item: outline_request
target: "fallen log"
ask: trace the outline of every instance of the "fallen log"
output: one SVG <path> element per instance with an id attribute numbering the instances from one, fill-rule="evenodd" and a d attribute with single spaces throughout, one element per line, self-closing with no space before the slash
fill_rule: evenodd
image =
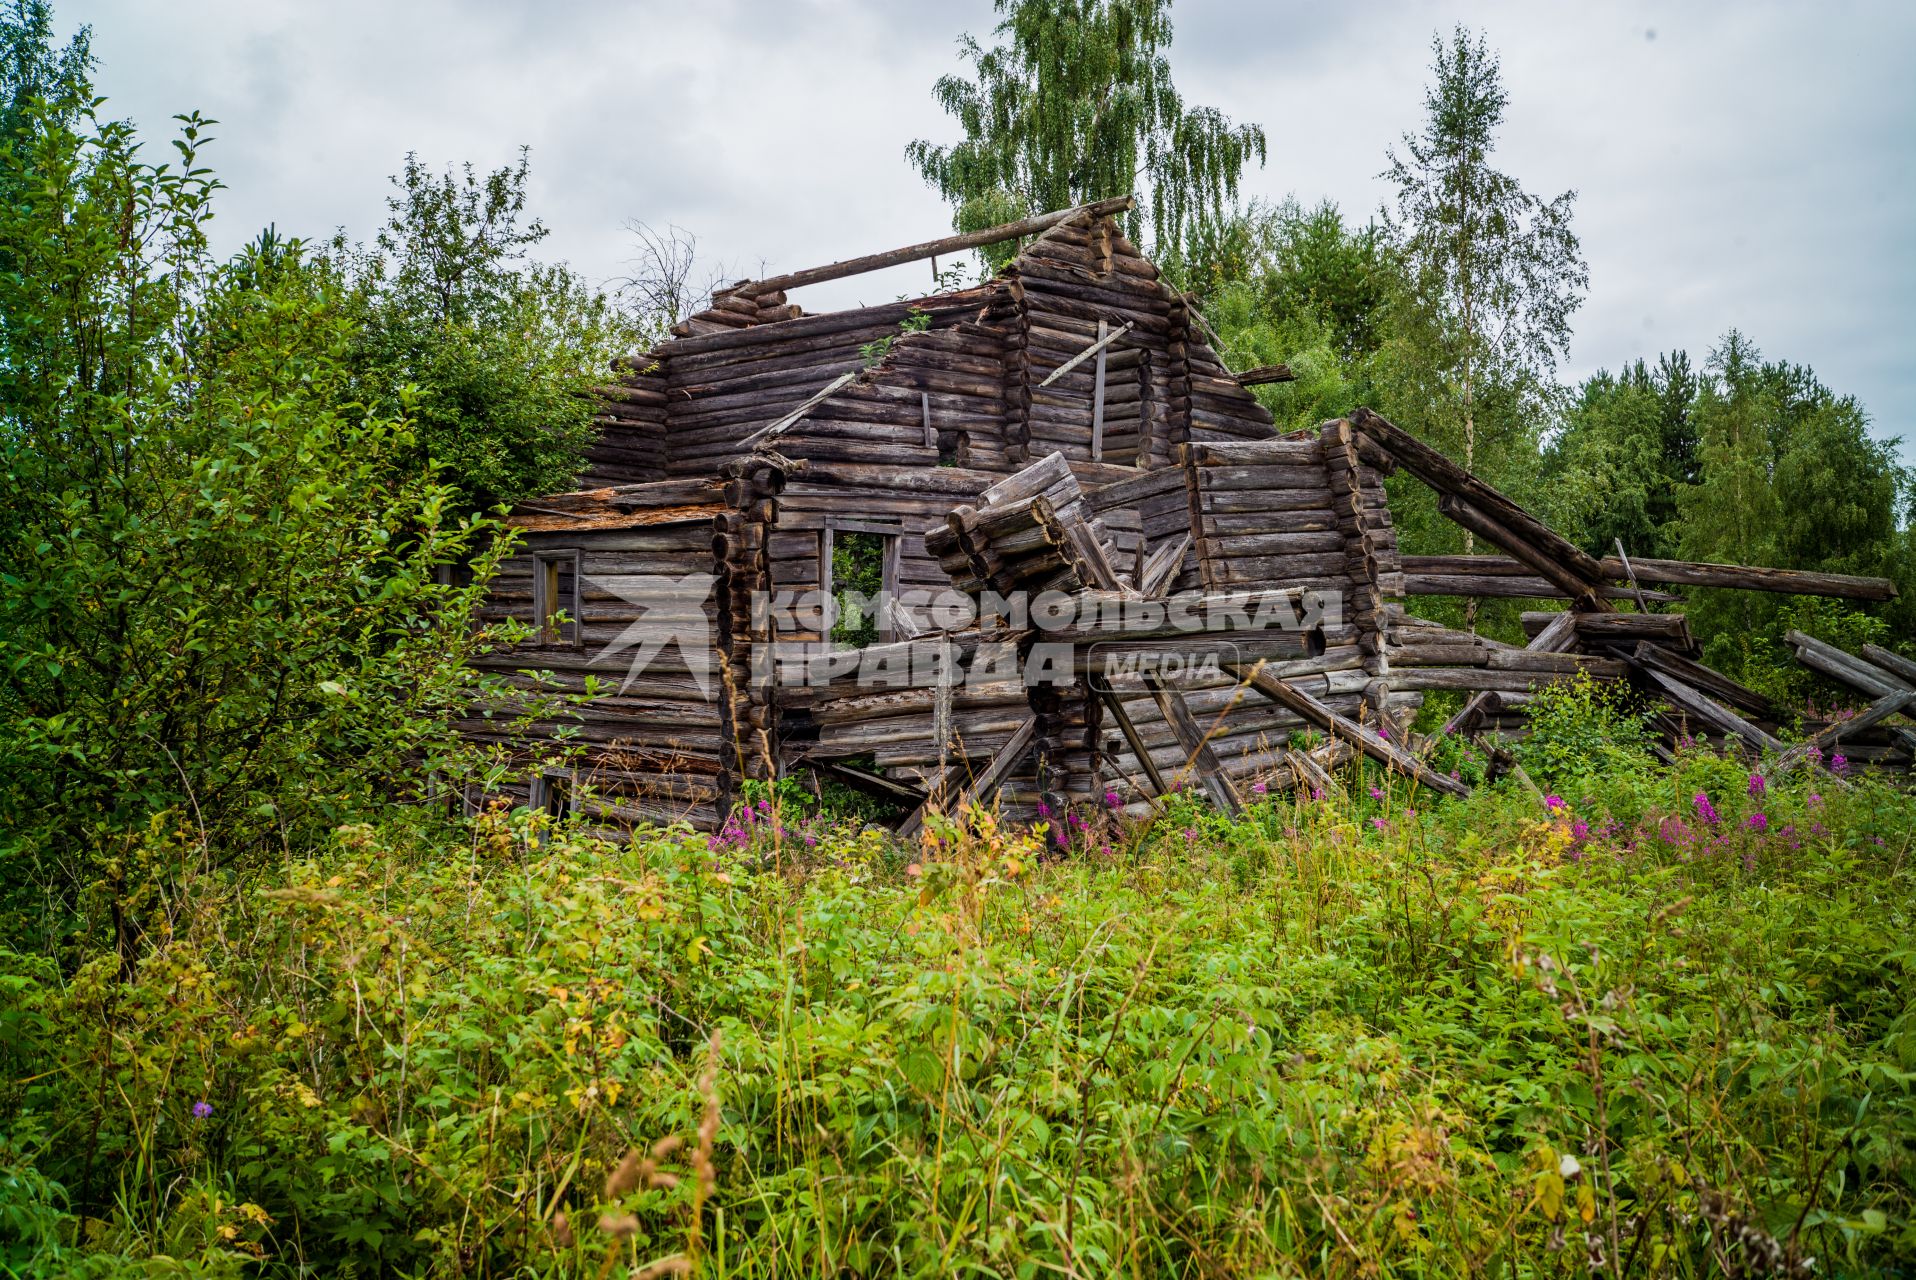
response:
<path id="1" fill-rule="evenodd" d="M 1468 794 L 1467 786 L 1431 769 L 1415 756 L 1335 711 L 1307 693 L 1263 671 L 1260 665 L 1248 669 L 1236 666 L 1228 668 L 1249 686 L 1317 727 L 1377 760 L 1387 768 L 1402 773 L 1439 792 L 1460 796 Z"/>

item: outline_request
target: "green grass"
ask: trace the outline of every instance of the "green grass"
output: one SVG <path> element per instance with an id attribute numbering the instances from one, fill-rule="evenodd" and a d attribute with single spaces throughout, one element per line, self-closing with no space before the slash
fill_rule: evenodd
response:
<path id="1" fill-rule="evenodd" d="M 262 881 L 189 884 L 130 976 L 105 954 L 74 964 L 0 955 L 6 1142 L 0 1146 L 0 1264 L 26 1274 L 633 1274 L 660 1260 L 705 1275 L 1777 1275 L 1811 1255 L 1819 1274 L 1878 1275 L 1915 1253 L 1914 804 L 1879 784 L 1772 783 L 1757 797 L 1734 764 L 1698 756 L 1604 783 L 1558 779 L 1562 810 L 1507 784 L 1438 806 L 1372 779 L 1318 802 L 1261 806 L 1234 824 L 1180 799 L 1155 826 L 1122 829 L 1094 816 L 1063 858 L 985 819 L 920 850 L 817 818 L 752 821 L 729 840 L 665 830 L 620 848 L 496 813 L 455 832 L 400 813 Z M 614 1189 L 606 1183 L 622 1155 L 674 1136 L 686 1144 Z M 718 1103 L 707 1184 L 695 1167 L 708 1099 Z"/>

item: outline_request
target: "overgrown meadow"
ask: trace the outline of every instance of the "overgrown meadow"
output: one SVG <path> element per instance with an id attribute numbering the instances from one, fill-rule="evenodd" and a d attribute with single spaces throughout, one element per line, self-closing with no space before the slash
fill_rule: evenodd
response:
<path id="1" fill-rule="evenodd" d="M 672 828 L 610 843 L 499 809 L 457 825 L 421 812 L 339 829 L 327 848 L 256 874 L 189 877 L 139 960 L 0 957 L 7 1145 L 0 1166 L 0 1261 L 21 1275 L 1442 1275 L 1877 1275 L 1916 1252 L 1916 946 L 1916 801 L 1877 782 L 1818 772 L 1779 780 L 1703 752 L 1665 768 L 1558 774 L 1543 797 L 1509 780 L 1442 804 L 1372 774 L 1331 795 L 1265 800 L 1234 822 L 1181 798 L 1145 825 L 1093 815 L 1053 832 L 1011 832 L 985 814 L 935 824 L 920 848 L 769 796 L 714 837 Z M 178 862 L 191 825 L 158 822 L 143 856 Z"/>

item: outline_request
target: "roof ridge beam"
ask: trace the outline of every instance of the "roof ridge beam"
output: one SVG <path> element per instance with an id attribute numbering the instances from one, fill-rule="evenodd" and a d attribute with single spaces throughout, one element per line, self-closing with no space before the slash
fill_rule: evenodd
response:
<path id="1" fill-rule="evenodd" d="M 1089 219 L 1129 210 L 1135 206 L 1135 196 L 1126 195 L 1055 211 L 977 231 L 958 234 L 897 249 L 872 254 L 755 281 L 744 281 L 719 294 L 753 296 L 770 292 L 784 291 L 1032 235 L 1081 217 Z"/>

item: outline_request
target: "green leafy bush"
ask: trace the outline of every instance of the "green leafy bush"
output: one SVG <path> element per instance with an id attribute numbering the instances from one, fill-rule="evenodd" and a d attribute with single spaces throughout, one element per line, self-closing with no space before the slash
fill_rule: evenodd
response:
<path id="1" fill-rule="evenodd" d="M 1653 739 L 1645 714 L 1633 707 L 1630 690 L 1616 684 L 1600 684 L 1582 672 L 1537 689 L 1528 708 L 1528 732 L 1516 749 L 1520 763 L 1541 782 L 1554 783 L 1573 778 L 1611 776 L 1626 777 L 1651 765 L 1648 748 Z"/>

